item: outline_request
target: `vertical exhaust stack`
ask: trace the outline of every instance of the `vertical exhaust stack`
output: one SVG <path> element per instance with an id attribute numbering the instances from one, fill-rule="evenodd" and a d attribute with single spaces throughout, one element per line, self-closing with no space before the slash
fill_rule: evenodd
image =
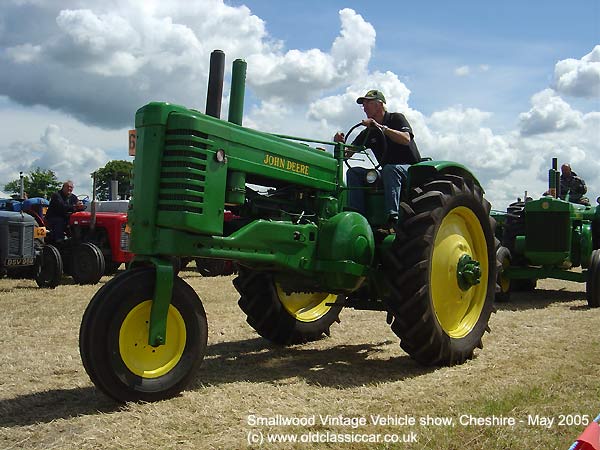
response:
<path id="1" fill-rule="evenodd" d="M 211 53 L 210 60 L 210 64 L 206 107 L 205 114 L 220 119 L 223 86 L 225 55 L 223 51 L 219 50 L 215 50 Z"/>
<path id="2" fill-rule="evenodd" d="M 552 158 L 552 168 L 548 171 L 549 192 L 554 198 L 558 198 L 560 195 L 560 174 L 558 170 L 558 165 L 557 158 Z"/>
<path id="3" fill-rule="evenodd" d="M 245 61 L 241 59 L 237 59 L 233 62 L 232 71 L 231 89 L 230 96 L 228 121 L 238 125 L 242 125 L 244 105 L 245 89 L 246 69 L 247 65 Z"/>
<path id="4" fill-rule="evenodd" d="M 96 227 L 96 216 L 97 202 L 96 198 L 97 178 L 97 173 L 93 171 L 93 179 L 92 196 L 92 200 L 90 206 L 90 212 L 91 216 L 90 219 L 90 232 L 93 233 Z"/>

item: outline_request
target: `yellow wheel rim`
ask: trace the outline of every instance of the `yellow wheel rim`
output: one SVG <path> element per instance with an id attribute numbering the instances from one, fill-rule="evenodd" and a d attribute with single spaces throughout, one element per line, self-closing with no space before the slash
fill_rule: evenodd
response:
<path id="1" fill-rule="evenodd" d="M 436 236 L 432 256 L 430 282 L 433 305 L 436 317 L 444 331 L 452 338 L 461 338 L 467 336 L 472 330 L 478 321 L 486 300 L 488 283 L 488 255 L 486 239 L 481 224 L 470 208 L 458 207 L 450 211 L 443 219 Z M 480 283 L 463 290 L 459 287 L 457 272 L 458 261 L 463 255 L 467 255 L 480 263 L 481 272 Z"/>
<path id="2" fill-rule="evenodd" d="M 184 351 L 186 340 L 186 330 L 185 323 L 180 313 L 174 306 L 170 305 L 167 318 L 166 344 L 158 347 L 153 347 L 148 344 L 149 322 L 152 301 L 148 300 L 139 304 L 128 313 L 121 325 L 119 336 L 119 347 L 121 358 L 128 369 L 133 373 L 144 378 L 156 378 L 166 374 L 176 366 Z"/>
<path id="3" fill-rule="evenodd" d="M 278 283 L 276 283 L 277 296 L 284 307 L 296 320 L 304 322 L 312 322 L 319 319 L 329 312 L 332 307 L 327 305 L 336 302 L 337 295 L 333 294 L 321 292 L 305 293 L 298 293 L 286 294 L 282 289 Z"/>

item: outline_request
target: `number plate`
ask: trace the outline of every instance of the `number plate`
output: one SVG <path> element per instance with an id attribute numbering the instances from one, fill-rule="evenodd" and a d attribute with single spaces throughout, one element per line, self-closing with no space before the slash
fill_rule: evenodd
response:
<path id="1" fill-rule="evenodd" d="M 14 266 L 29 265 L 33 265 L 34 263 L 34 258 L 8 258 L 7 257 L 5 266 Z"/>
<path id="2" fill-rule="evenodd" d="M 134 129 L 128 131 L 129 141 L 129 153 L 128 151 L 129 156 L 135 156 L 136 152 L 136 130 Z"/>
<path id="3" fill-rule="evenodd" d="M 47 232 L 46 228 L 44 227 L 35 227 L 34 230 L 34 238 L 43 238 L 46 236 Z"/>

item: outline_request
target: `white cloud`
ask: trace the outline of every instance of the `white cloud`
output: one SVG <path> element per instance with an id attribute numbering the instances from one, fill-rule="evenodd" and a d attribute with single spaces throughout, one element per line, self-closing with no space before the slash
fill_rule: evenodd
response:
<path id="1" fill-rule="evenodd" d="M 407 110 L 410 91 L 397 75 L 389 71 L 384 73 L 380 72 L 366 73 L 351 82 L 346 88 L 344 93 L 321 98 L 314 101 L 309 105 L 307 117 L 313 120 L 324 121 L 330 124 L 332 129 L 346 126 L 350 123 L 355 124 L 365 117 L 361 107 L 356 103 L 356 99 L 371 89 L 377 89 L 383 92 L 386 97 L 388 110 Z"/>
<path id="2" fill-rule="evenodd" d="M 561 98 L 551 89 L 546 89 L 533 96 L 531 100 L 532 108 L 527 112 L 519 114 L 520 130 L 522 135 L 530 135 L 563 131 L 582 127 L 582 113 L 572 109 L 570 105 Z"/>
<path id="3" fill-rule="evenodd" d="M 100 167 L 104 166 L 108 159 L 104 150 L 74 143 L 64 136 L 60 128 L 56 125 L 50 124 L 36 142 L 23 140 L 14 141 L 2 152 L 3 156 L 0 166 L 0 177 L 7 182 L 17 179 L 20 171 L 26 174 L 38 167 L 54 171 L 59 180 L 72 179 L 79 188 L 79 192 L 89 193 L 91 189 L 91 173 Z"/>
<path id="4" fill-rule="evenodd" d="M 52 109 L 59 109 L 88 123 L 114 128 L 126 126 L 137 107 L 151 100 L 169 101 L 199 107 L 204 102 L 210 50 L 222 48 L 230 58 L 270 54 L 278 51 L 280 44 L 268 38 L 261 19 L 251 14 L 248 8 L 226 6 L 222 0 L 204 0 L 191 3 L 183 0 L 134 2 L 88 3 L 88 9 L 78 9 L 80 1 L 66 0 L 62 2 L 48 2 L 38 6 L 30 4 L 22 8 L 34 8 L 42 23 L 39 30 L 25 30 L 18 36 L 24 41 L 15 43 L 4 54 L 0 51 L 0 93 L 23 105 L 45 105 Z M 26 13 L 13 7 L 12 13 Z"/>
<path id="5" fill-rule="evenodd" d="M 227 55 L 226 72 L 234 58 L 244 58 L 248 63 L 247 86 L 253 104 L 247 104 L 243 125 L 260 130 L 330 140 L 336 130 L 345 131 L 365 117 L 355 99 L 370 89 L 380 89 L 386 94 L 389 110 L 403 112 L 411 123 L 422 155 L 457 161 L 470 169 L 480 180 L 495 207 L 502 208 L 525 190 L 535 194 L 545 191 L 547 171 L 552 156 L 572 163 L 594 193 L 596 175 L 600 170 L 599 149 L 600 112 L 582 113 L 558 95 L 566 94 L 583 97 L 597 96 L 600 45 L 582 59 L 567 59 L 556 64 L 554 90 L 548 88 L 532 96 L 531 109 L 514 118 L 520 120 L 518 129 L 505 131 L 507 124 L 497 124 L 499 112 L 483 111 L 466 104 L 435 110 L 427 116 L 411 106 L 411 83 L 404 73 L 369 69 L 376 46 L 376 30 L 360 14 L 348 8 L 339 11 L 340 30 L 330 45 L 303 50 L 288 47 L 267 32 L 266 23 L 244 6 L 227 6 L 222 0 L 119 2 L 86 2 L 83 10 L 79 0 L 26 1 L 28 10 L 35 9 L 41 27 L 23 30 L 0 56 L 0 121 L 7 126 L 0 139 L 0 180 L 6 182 L 17 178 L 20 170 L 27 172 L 39 165 L 56 171 L 59 179 L 75 178 L 76 192 L 90 192 L 90 172 L 105 165 L 109 159 L 126 159 L 126 128 L 132 127 L 135 110 L 148 101 L 170 101 L 199 109 L 203 108 L 210 50 L 221 48 Z M 489 71 L 489 65 L 473 63 L 456 68 L 455 75 L 470 79 Z M 13 23 L 15 18 L 0 16 L 5 23 Z M 226 82 L 224 104 L 228 102 Z"/>
<path id="6" fill-rule="evenodd" d="M 429 130 L 422 141 L 421 152 L 427 151 L 428 155 L 440 159 L 446 159 L 455 161 L 465 165 L 479 177 L 487 178 L 499 173 L 507 173 L 515 162 L 515 156 L 517 151 L 512 144 L 509 136 L 501 136 L 494 134 L 491 128 L 484 126 L 486 122 L 492 117 L 491 113 L 472 108 L 465 108 L 458 106 L 442 111 L 433 113 L 425 122 Z"/>
<path id="7" fill-rule="evenodd" d="M 470 74 L 470 70 L 469 66 L 464 65 L 457 68 L 456 68 L 454 72 L 456 76 L 463 77 L 461 76 L 466 76 Z"/>
<path id="8" fill-rule="evenodd" d="M 570 58 L 558 62 L 555 67 L 554 76 L 554 88 L 561 94 L 569 95 L 577 97 L 600 97 L 600 45 L 596 45 L 592 51 L 584 56 L 579 60 Z"/>
<path id="9" fill-rule="evenodd" d="M 468 108 L 464 109 L 460 106 L 433 113 L 429 122 L 432 127 L 440 131 L 458 133 L 462 133 L 479 129 L 484 122 L 491 117 L 491 113 L 482 111 L 475 108 Z"/>
<path id="10" fill-rule="evenodd" d="M 83 10 L 64 10 L 59 13 L 56 22 L 62 34 L 61 38 L 49 49 L 59 61 L 68 66 L 79 66 L 84 71 L 106 76 L 133 76 L 143 64 L 143 58 L 137 58 L 134 53 L 140 53 L 140 36 L 132 27 L 126 19 L 116 14 L 97 14 L 88 9 Z"/>
<path id="11" fill-rule="evenodd" d="M 28 43 L 7 48 L 6 51 L 7 56 L 13 61 L 18 64 L 23 63 L 29 63 L 34 61 L 39 58 L 42 48 L 40 45 L 34 45 Z"/>
<path id="12" fill-rule="evenodd" d="M 304 102 L 320 95 L 323 91 L 337 88 L 357 77 L 364 77 L 375 41 L 375 29 L 351 9 L 344 9 L 339 12 L 341 23 L 340 35 L 334 40 L 329 53 L 316 49 L 301 51 L 293 49 L 283 53 L 277 51 L 248 56 L 248 82 L 251 88 L 265 99 L 279 98 L 294 102 Z"/>
<path id="13" fill-rule="evenodd" d="M 481 64 L 472 69 L 469 65 L 465 65 L 455 68 L 454 71 L 455 76 L 460 77 L 466 77 L 473 74 L 479 72 L 486 72 L 490 70 L 490 66 L 485 64 Z"/>

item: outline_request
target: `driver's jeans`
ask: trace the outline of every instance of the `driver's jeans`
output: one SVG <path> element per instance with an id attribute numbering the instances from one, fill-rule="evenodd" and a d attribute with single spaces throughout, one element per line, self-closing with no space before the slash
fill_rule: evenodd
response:
<path id="1" fill-rule="evenodd" d="M 65 236 L 65 232 L 67 227 L 67 219 L 63 217 L 50 217 L 52 218 L 47 218 L 48 226 L 51 232 L 54 241 L 59 242 L 63 241 Z"/>
<path id="2" fill-rule="evenodd" d="M 384 188 L 384 202 L 386 213 L 390 216 L 398 217 L 402 181 L 406 179 L 409 165 L 400 165 L 388 164 L 382 167 L 382 176 Z M 348 206 L 356 210 L 366 216 L 365 193 L 364 189 L 360 189 L 368 186 L 365 179 L 366 173 L 369 169 L 362 167 L 352 167 L 347 171 L 346 176 L 348 189 Z"/>

